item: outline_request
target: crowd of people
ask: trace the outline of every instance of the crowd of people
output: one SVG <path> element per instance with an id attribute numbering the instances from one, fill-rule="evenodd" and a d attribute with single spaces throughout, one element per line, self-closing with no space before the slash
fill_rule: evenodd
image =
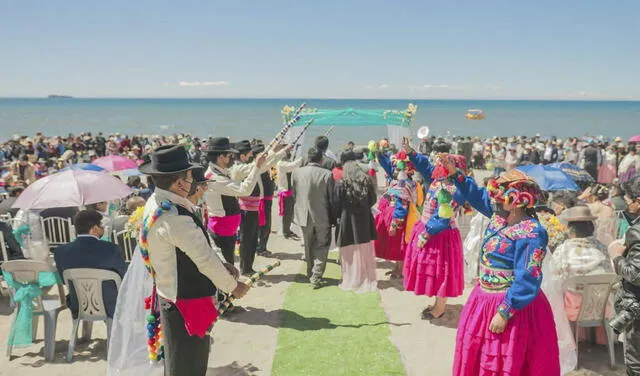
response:
<path id="1" fill-rule="evenodd" d="M 143 294 L 150 297 L 144 311 L 138 312 L 150 335 L 135 343 L 149 348 L 151 360 L 164 360 L 165 375 L 205 375 L 209 354 L 208 332 L 217 319 L 220 305 L 245 296 L 251 285 L 240 276 L 252 277 L 256 255 L 274 257 L 269 249 L 273 203 L 276 199 L 282 237 L 303 242 L 307 279 L 314 290 L 326 286 L 323 277 L 331 244 L 339 248 L 343 290 L 361 293 L 377 291 L 376 257 L 396 264 L 388 278 L 402 278 L 404 290 L 436 299 L 419 313 L 421 318 L 436 322 L 445 314 L 447 298 L 462 296 L 466 281 L 476 284 L 461 314 L 457 332 L 453 375 L 515 374 L 520 375 L 557 375 L 576 366 L 560 344 L 567 334 L 561 321 L 576 321 L 583 300 L 579 290 L 565 282 L 576 276 L 616 273 L 622 277 L 625 303 L 616 303 L 615 312 L 629 312 L 631 318 L 614 329 L 626 333 L 627 344 L 625 358 L 629 374 L 640 374 L 640 335 L 633 329 L 640 324 L 640 294 L 636 287 L 640 278 L 640 159 L 636 154 L 636 145 L 593 139 L 496 138 L 484 141 L 468 138 L 422 140 L 416 151 L 405 138 L 399 150 L 386 139 L 358 150 L 352 142 L 336 156 L 330 150 L 327 136 L 318 136 L 303 157 L 294 155 L 293 145 L 214 137 L 205 141 L 186 135 L 160 137 L 90 134 L 50 138 L 38 133 L 35 138 L 16 137 L 0 147 L 4 199 L 0 204 L 0 215 L 21 219 L 31 228 L 29 239 L 46 241 L 47 234 L 39 230 L 39 218 L 50 216 L 73 218 L 77 239 L 53 250 L 58 271 L 81 267 L 112 270 L 123 276 L 134 268 L 146 268 L 154 284 Z M 68 166 L 109 155 L 122 155 L 137 162 L 144 178 L 134 177 L 126 181 L 136 193 L 116 203 L 100 202 L 80 208 L 54 208 L 43 210 L 15 210 L 12 202 L 33 182 Z M 520 165 L 562 162 L 579 165 L 597 181 L 580 192 L 547 192 L 516 166 Z M 117 299 L 115 289 L 104 289 L 107 313 L 117 321 L 118 311 L 138 308 L 117 306 L 129 287 L 143 282 L 125 279 Z M 128 255 L 111 242 L 111 234 L 131 227 L 138 247 L 127 270 Z M 33 251 L 22 252 L 21 234 L 0 221 L 10 259 L 29 257 Z M 493 176 L 480 182 L 473 178 L 473 169 L 492 168 Z M 473 218 L 465 240 L 459 226 L 467 218 Z M 77 310 L 73 289 L 69 286 L 69 308 Z M 384 175 L 385 187 L 378 187 L 377 174 Z"/>
<path id="2" fill-rule="evenodd" d="M 604 184 L 610 184 L 617 179 L 624 182 L 637 174 L 640 169 L 640 159 L 637 148 L 637 143 L 633 142 L 626 143 L 619 137 L 612 139 L 606 139 L 602 137 L 571 137 L 563 140 L 555 137 L 543 137 L 537 135 L 533 137 L 494 137 L 483 140 L 477 137 L 456 137 L 451 140 L 451 151 L 456 154 L 464 155 L 472 168 L 493 170 L 494 174 L 498 175 L 503 171 L 512 169 L 520 165 L 531 164 L 550 164 L 564 162 L 579 166 L 587 171 L 595 181 Z M 428 154 L 432 151 L 433 145 L 437 140 L 435 136 L 423 142 L 420 147 L 420 152 Z"/>

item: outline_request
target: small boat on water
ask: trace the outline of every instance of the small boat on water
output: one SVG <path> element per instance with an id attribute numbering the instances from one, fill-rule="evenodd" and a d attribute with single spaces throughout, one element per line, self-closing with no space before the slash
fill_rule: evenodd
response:
<path id="1" fill-rule="evenodd" d="M 74 98 L 72 96 L 64 95 L 54 94 L 48 95 L 47 99 L 70 99 Z"/>
<path id="2" fill-rule="evenodd" d="M 468 109 L 466 115 L 465 115 L 468 120 L 481 120 L 485 118 L 484 112 L 480 109 Z"/>

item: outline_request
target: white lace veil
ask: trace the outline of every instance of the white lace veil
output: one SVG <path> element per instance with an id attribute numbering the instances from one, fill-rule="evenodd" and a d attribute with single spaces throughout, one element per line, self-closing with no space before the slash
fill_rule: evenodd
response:
<path id="1" fill-rule="evenodd" d="M 575 369 L 577 365 L 577 351 L 574 338 L 564 307 L 564 296 L 562 280 L 553 277 L 552 268 L 552 259 L 551 254 L 549 251 L 544 259 L 542 268 L 543 276 L 541 287 L 551 306 L 556 324 L 560 357 L 561 374 L 565 374 Z"/>
<path id="2" fill-rule="evenodd" d="M 148 312 L 144 309 L 144 298 L 150 295 L 152 287 L 152 280 L 145 267 L 138 247 L 137 246 L 130 264 L 121 285 L 118 295 L 117 302 L 112 324 L 107 363 L 107 376 L 162 376 L 164 367 L 162 362 L 151 363 L 148 357 L 146 330 Z"/>

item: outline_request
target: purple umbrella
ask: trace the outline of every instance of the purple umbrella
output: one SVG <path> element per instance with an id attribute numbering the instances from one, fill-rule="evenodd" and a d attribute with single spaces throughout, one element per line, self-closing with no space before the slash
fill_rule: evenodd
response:
<path id="1" fill-rule="evenodd" d="M 26 188 L 13 204 L 13 208 L 30 209 L 40 209 L 64 207 L 78 207 L 99 202 L 115 200 L 129 196 L 133 191 L 120 180 L 108 174 L 93 171 L 68 169 L 69 170 L 56 173 L 41 179 Z"/>

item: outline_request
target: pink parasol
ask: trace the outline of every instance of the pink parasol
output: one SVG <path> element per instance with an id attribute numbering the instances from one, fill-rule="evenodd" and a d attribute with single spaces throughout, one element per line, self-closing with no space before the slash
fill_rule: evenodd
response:
<path id="1" fill-rule="evenodd" d="M 99 166 L 109 172 L 119 171 L 124 170 L 133 169 L 137 168 L 137 163 L 130 159 L 122 156 L 116 155 L 112 155 L 103 157 L 93 160 L 92 164 Z"/>
<path id="2" fill-rule="evenodd" d="M 83 170 L 74 170 L 70 169 L 50 175 L 37 181 L 26 188 L 13 204 L 13 208 L 30 209 L 40 209 L 64 207 L 78 207 L 99 202 L 121 199 L 134 192 L 117 178 L 102 172 Z"/>
<path id="3" fill-rule="evenodd" d="M 640 142 L 640 135 L 637 135 L 632 137 L 629 139 L 629 142 Z"/>

